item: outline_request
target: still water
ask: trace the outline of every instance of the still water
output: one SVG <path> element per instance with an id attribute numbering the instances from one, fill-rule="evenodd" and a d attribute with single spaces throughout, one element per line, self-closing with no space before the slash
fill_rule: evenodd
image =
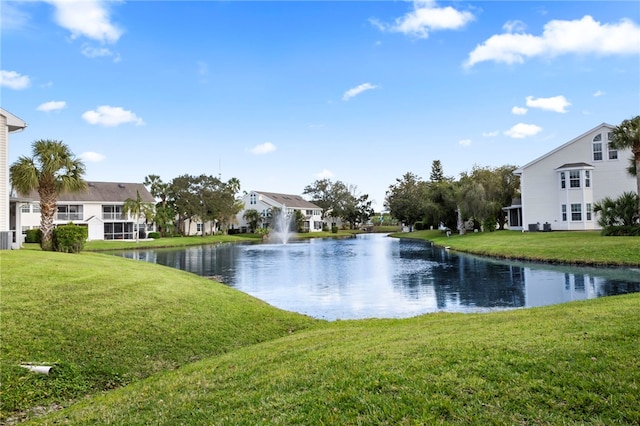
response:
<path id="1" fill-rule="evenodd" d="M 314 239 L 286 244 L 227 244 L 174 249 L 140 250 L 117 253 L 122 256 L 177 268 L 203 276 L 212 277 L 279 308 L 327 320 L 373 318 L 403 318 L 436 311 L 463 312 L 481 312 L 556 304 L 571 301 L 640 291 L 640 268 L 599 268 L 556 266 L 544 264 L 500 261 L 454 253 L 422 241 L 391 238 L 381 234 L 364 234 L 350 239 Z"/>

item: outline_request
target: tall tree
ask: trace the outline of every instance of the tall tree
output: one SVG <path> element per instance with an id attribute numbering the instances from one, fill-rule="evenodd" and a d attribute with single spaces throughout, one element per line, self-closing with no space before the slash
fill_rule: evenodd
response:
<path id="1" fill-rule="evenodd" d="M 612 138 L 610 142 L 610 146 L 615 149 L 631 149 L 632 154 L 635 165 L 637 186 L 636 192 L 640 197 L 640 173 L 637 172 L 640 171 L 640 115 L 629 119 L 624 120 L 612 130 Z M 638 210 L 640 213 L 640 201 L 638 204 Z"/>
<path id="2" fill-rule="evenodd" d="M 430 177 L 430 181 L 433 182 L 441 182 L 445 180 L 445 178 L 443 168 L 440 160 L 433 160 L 432 165 Z"/>
<path id="3" fill-rule="evenodd" d="M 52 237 L 53 223 L 57 208 L 57 198 L 61 192 L 78 192 L 84 190 L 87 185 L 83 178 L 85 167 L 81 160 L 77 159 L 67 146 L 62 141 L 50 140 L 37 140 L 32 145 L 32 157 L 21 156 L 10 168 L 10 179 L 12 187 L 22 194 L 27 194 L 37 189 L 40 198 L 42 239 L 41 246 L 43 250 L 53 250 Z"/>
<path id="4" fill-rule="evenodd" d="M 169 228 L 173 223 L 175 216 L 175 210 L 172 205 L 168 201 L 170 185 L 171 184 L 163 182 L 160 176 L 152 174 L 144 177 L 144 184 L 149 190 L 153 197 L 160 200 L 156 205 L 156 207 L 153 221 L 155 222 L 161 235 L 165 236 L 167 228 Z"/>
<path id="5" fill-rule="evenodd" d="M 390 186 L 386 193 L 385 204 L 391 215 L 408 226 L 412 230 L 415 222 L 422 218 L 424 214 L 423 201 L 425 188 L 424 183 L 420 178 L 411 172 L 407 172 L 401 179 L 396 179 L 396 183 Z"/>
<path id="6" fill-rule="evenodd" d="M 140 218 L 143 217 L 145 220 L 145 222 L 151 221 L 153 217 L 154 213 L 154 208 L 152 203 L 147 203 L 142 201 L 139 191 L 136 191 L 136 199 L 129 198 L 124 202 L 123 209 L 123 213 L 131 215 L 135 221 L 135 227 L 136 243 L 140 242 L 139 241 L 139 230 L 138 230 Z"/>

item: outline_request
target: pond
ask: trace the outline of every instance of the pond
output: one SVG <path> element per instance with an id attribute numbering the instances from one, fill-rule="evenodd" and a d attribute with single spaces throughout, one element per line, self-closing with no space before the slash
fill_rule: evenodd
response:
<path id="1" fill-rule="evenodd" d="M 482 312 L 547 305 L 640 291 L 640 268 L 599 268 L 564 266 L 523 262 L 511 262 L 455 253 L 423 241 L 392 238 L 382 234 L 364 234 L 349 239 L 313 239 L 285 244 L 225 244 L 174 249 L 137 250 L 116 253 L 121 256 L 169 266 L 218 280 L 279 308 L 326 320 L 374 318 L 404 318 L 437 311 L 460 312 Z"/>

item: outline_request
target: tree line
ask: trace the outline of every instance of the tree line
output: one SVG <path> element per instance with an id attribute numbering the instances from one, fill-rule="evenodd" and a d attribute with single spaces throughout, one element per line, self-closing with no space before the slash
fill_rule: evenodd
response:
<path id="1" fill-rule="evenodd" d="M 428 181 L 411 172 L 406 173 L 387 189 L 385 200 L 385 206 L 393 216 L 410 227 L 440 228 L 457 229 L 463 233 L 465 229 L 465 222 L 472 222 L 475 228 L 481 227 L 487 230 L 504 229 L 506 222 L 506 215 L 502 209 L 510 205 L 513 199 L 519 195 L 520 178 L 512 173 L 517 167 L 513 165 L 505 165 L 496 168 L 476 166 L 469 172 L 463 172 L 458 180 L 445 176 L 440 160 L 434 160 Z"/>
<path id="2" fill-rule="evenodd" d="M 203 224 L 201 231 L 203 237 L 206 233 L 204 224 L 210 224 L 212 229 L 217 229 L 223 232 L 227 232 L 229 228 L 235 221 L 235 217 L 243 207 L 241 200 L 238 195 L 240 191 L 240 181 L 234 177 L 225 182 L 217 177 L 203 174 L 195 176 L 186 174 L 177 177 L 166 183 L 157 175 L 152 174 L 145 177 L 144 184 L 149 190 L 152 196 L 160 201 L 156 204 L 153 220 L 162 236 L 177 234 L 182 234 L 185 227 L 196 221 Z"/>

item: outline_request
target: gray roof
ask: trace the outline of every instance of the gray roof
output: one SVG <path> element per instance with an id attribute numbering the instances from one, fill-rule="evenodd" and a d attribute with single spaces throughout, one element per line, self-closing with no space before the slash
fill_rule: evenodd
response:
<path id="1" fill-rule="evenodd" d="M 564 164 L 556 169 L 556 170 L 565 169 L 586 168 L 594 168 L 594 166 L 584 162 L 579 162 L 575 163 L 568 163 Z"/>
<path id="2" fill-rule="evenodd" d="M 258 194 L 264 195 L 272 200 L 284 205 L 288 208 L 320 209 L 320 207 L 304 199 L 298 195 L 287 194 L 267 192 L 259 191 L 252 191 Z"/>
<path id="3" fill-rule="evenodd" d="M 143 184 L 137 183 L 99 182 L 93 182 L 89 181 L 85 191 L 74 193 L 60 193 L 56 201 L 61 202 L 123 202 L 129 199 L 136 200 L 138 191 L 139 191 L 142 202 L 149 203 L 156 203 L 156 201 Z M 35 191 L 27 195 L 34 200 L 39 200 L 39 194 Z"/>

